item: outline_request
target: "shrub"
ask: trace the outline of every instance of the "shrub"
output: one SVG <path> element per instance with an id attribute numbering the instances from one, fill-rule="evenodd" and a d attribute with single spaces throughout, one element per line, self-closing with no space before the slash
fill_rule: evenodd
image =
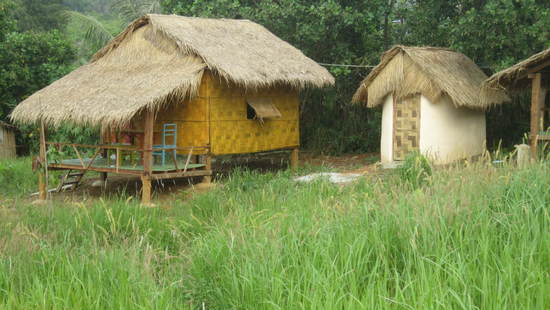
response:
<path id="1" fill-rule="evenodd" d="M 414 189 L 418 188 L 425 184 L 430 176 L 432 175 L 432 169 L 431 165 L 429 161 L 426 157 L 421 154 L 417 152 L 412 152 L 406 156 L 405 160 L 402 166 L 398 169 L 400 177 L 403 182 L 408 184 Z"/>

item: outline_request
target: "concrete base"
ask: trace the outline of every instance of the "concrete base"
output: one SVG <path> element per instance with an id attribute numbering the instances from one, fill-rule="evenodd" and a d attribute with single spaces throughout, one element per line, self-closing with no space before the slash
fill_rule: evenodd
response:
<path id="1" fill-rule="evenodd" d="M 402 161 L 391 161 L 393 162 L 382 163 L 382 169 L 395 169 L 400 167 L 404 164 L 403 163 Z"/>

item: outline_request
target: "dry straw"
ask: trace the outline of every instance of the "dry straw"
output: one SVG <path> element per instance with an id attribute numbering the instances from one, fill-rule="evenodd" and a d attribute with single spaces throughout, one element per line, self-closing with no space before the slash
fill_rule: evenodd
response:
<path id="1" fill-rule="evenodd" d="M 490 92 L 503 90 L 505 89 L 512 92 L 523 89 L 530 84 L 528 76 L 529 70 L 550 61 L 550 49 L 546 49 L 512 66 L 493 75 L 483 83 L 483 88 L 484 92 Z"/>
<path id="2" fill-rule="evenodd" d="M 395 46 L 383 54 L 381 61 L 361 83 L 359 88 L 353 96 L 353 101 L 357 103 L 364 102 L 369 107 L 379 106 L 387 95 L 392 94 L 398 99 L 419 93 L 429 98 L 433 103 L 441 96 L 446 94 L 453 102 L 455 106 L 477 109 L 484 109 L 492 105 L 502 103 L 509 100 L 504 92 L 495 92 L 492 97 L 481 98 L 481 84 L 487 77 L 472 60 L 462 54 L 447 49 L 428 47 L 415 47 Z"/>
<path id="3" fill-rule="evenodd" d="M 299 51 L 258 24 L 245 20 L 209 19 L 150 14 L 136 20 L 92 58 L 92 62 L 79 68 L 31 96 L 17 106 L 11 114 L 13 120 L 26 123 L 42 121 L 55 126 L 67 121 L 79 124 L 123 126 L 141 111 L 147 109 L 156 110 L 164 104 L 193 97 L 197 94 L 204 70 L 211 70 L 222 78 L 244 88 L 251 89 L 281 85 L 286 85 L 299 89 L 306 87 L 322 87 L 334 84 L 334 79 L 329 72 Z"/>

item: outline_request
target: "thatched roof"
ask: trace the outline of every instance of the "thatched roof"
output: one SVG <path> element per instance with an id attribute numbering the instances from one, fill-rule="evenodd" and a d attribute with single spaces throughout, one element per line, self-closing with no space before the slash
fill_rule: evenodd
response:
<path id="1" fill-rule="evenodd" d="M 546 68 L 550 68 L 550 49 L 546 49 L 512 66 L 493 75 L 485 81 L 483 85 L 484 91 L 488 91 L 501 90 L 505 89 L 512 92 L 513 91 L 521 90 L 530 84 L 528 75 L 532 70 L 537 71 Z"/>
<path id="2" fill-rule="evenodd" d="M 441 95 L 447 95 L 457 107 L 483 109 L 491 105 L 503 103 L 510 99 L 502 92 L 497 92 L 492 96 L 480 100 L 480 92 L 481 84 L 487 77 L 472 60 L 462 54 L 447 49 L 428 47 L 415 47 L 395 46 L 382 55 L 381 61 L 361 83 L 353 98 L 355 103 L 364 102 L 369 107 L 375 107 L 382 103 L 387 95 L 393 94 L 397 99 L 420 93 L 427 97 L 434 103 Z"/>
<path id="3" fill-rule="evenodd" d="M 121 126 L 127 123 L 138 113 L 144 109 L 156 110 L 162 105 L 196 95 L 204 70 L 210 70 L 224 79 L 248 89 L 285 85 L 295 88 L 330 86 L 334 84 L 334 79 L 327 70 L 284 41 L 275 36 L 264 27 L 247 20 L 209 19 L 150 14 L 136 20 L 94 56 L 90 63 L 79 68 L 31 96 L 17 106 L 11 114 L 13 120 L 21 122 L 44 121 L 55 126 L 66 121 L 82 124 Z"/>

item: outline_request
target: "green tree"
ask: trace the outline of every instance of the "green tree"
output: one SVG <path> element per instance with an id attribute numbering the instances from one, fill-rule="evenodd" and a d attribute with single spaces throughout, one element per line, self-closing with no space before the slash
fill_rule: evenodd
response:
<path id="1" fill-rule="evenodd" d="M 3 104 L 0 109 L 0 118 L 4 119 L 15 105 L 30 95 L 68 72 L 74 57 L 74 52 L 72 47 L 58 31 L 43 33 L 36 33 L 32 32 L 22 33 L 12 32 L 6 35 L 5 39 L 0 42 L 0 100 Z"/>
<path id="2" fill-rule="evenodd" d="M 40 27 L 36 26 L 30 31 L 22 31 L 18 28 L 21 24 L 16 22 L 16 18 L 23 8 L 19 6 L 21 2 L 15 2 L 4 0 L 0 0 L 0 120 L 6 120 L 13 107 L 28 96 L 49 84 L 70 71 L 74 58 L 74 49 L 59 30 L 40 31 Z M 18 137 L 18 144 L 29 145 L 28 137 L 32 130 L 31 127 L 23 126 Z"/>
<path id="3" fill-rule="evenodd" d="M 15 0 L 16 4 L 14 12 L 17 22 L 18 31 L 47 31 L 55 29 L 63 30 L 67 23 L 67 18 L 64 13 L 65 8 L 61 0 Z"/>
<path id="4" fill-rule="evenodd" d="M 16 25 L 15 21 L 12 16 L 11 12 L 15 6 L 13 2 L 4 0 L 0 0 L 0 41 L 4 40 L 6 35 L 11 32 L 15 30 L 15 25 Z"/>
<path id="5" fill-rule="evenodd" d="M 159 13 L 161 9 L 159 0 L 113 0 L 112 7 L 122 18 L 128 21 L 131 21 L 149 13 Z"/>

